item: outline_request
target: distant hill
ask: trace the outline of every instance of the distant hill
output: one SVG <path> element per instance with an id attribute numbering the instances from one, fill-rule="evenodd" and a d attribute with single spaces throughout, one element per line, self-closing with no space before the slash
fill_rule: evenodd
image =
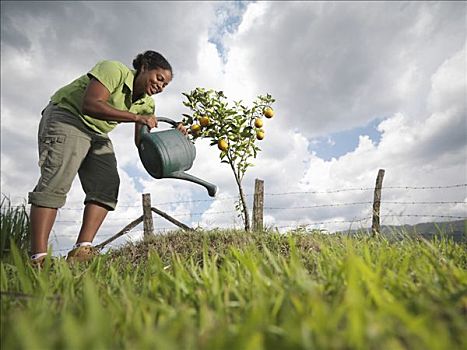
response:
<path id="1" fill-rule="evenodd" d="M 463 241 L 467 241 L 467 220 L 457 220 L 459 221 L 438 222 L 422 223 L 414 225 L 392 226 L 382 226 L 382 231 L 385 235 L 395 231 L 399 231 L 405 232 L 410 235 L 420 235 L 426 238 L 433 238 L 436 236 L 447 236 L 451 238 L 457 242 Z"/>
<path id="2" fill-rule="evenodd" d="M 381 226 L 381 230 L 382 234 L 390 236 L 397 236 L 402 233 L 411 236 L 420 235 L 428 239 L 445 236 L 451 238 L 456 242 L 467 242 L 467 220 L 456 220 L 458 221 L 436 222 L 421 223 L 414 225 L 385 225 Z M 351 232 L 341 232 L 348 234 L 353 235 L 359 232 L 361 233 L 361 230 L 352 230 Z M 366 231 L 371 232 L 371 227 Z"/>

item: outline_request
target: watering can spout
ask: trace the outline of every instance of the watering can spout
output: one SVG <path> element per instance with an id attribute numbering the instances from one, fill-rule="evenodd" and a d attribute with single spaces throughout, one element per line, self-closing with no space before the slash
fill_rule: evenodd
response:
<path id="1" fill-rule="evenodd" d="M 185 180 L 188 181 L 198 184 L 205 187 L 207 190 L 210 197 L 215 197 L 216 194 L 218 189 L 217 186 L 206 181 L 189 174 L 186 173 L 182 171 L 176 171 L 171 174 L 167 177 Z"/>

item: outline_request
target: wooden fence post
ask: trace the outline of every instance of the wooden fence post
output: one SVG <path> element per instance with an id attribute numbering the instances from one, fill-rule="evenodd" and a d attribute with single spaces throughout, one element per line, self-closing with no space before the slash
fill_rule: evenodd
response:
<path id="1" fill-rule="evenodd" d="M 385 171 L 384 169 L 379 169 L 377 177 L 376 182 L 374 193 L 373 209 L 372 228 L 372 235 L 373 237 L 380 233 L 380 214 L 381 194 L 382 184 Z"/>
<path id="2" fill-rule="evenodd" d="M 255 179 L 255 189 L 254 193 L 253 212 L 253 230 L 257 232 L 263 231 L 263 218 L 264 196 L 264 181 L 259 179 Z"/>
<path id="3" fill-rule="evenodd" d="M 146 238 L 154 234 L 154 230 L 152 214 L 151 207 L 151 199 L 150 194 L 142 194 L 143 213 L 144 235 L 145 239 Z"/>

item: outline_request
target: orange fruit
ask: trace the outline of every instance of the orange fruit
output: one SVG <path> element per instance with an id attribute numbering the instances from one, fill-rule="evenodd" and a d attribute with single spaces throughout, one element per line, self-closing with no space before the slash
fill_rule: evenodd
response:
<path id="1" fill-rule="evenodd" d="M 263 115 L 267 118 L 272 118 L 274 116 L 274 112 L 272 108 L 270 107 L 266 107 L 263 111 Z"/>
<path id="2" fill-rule="evenodd" d="M 256 134 L 256 138 L 259 140 L 265 139 L 264 138 L 265 134 L 263 130 L 258 130 Z"/>
<path id="3" fill-rule="evenodd" d="M 201 126 L 197 124 L 193 124 L 190 128 L 192 133 L 193 134 L 195 135 L 199 133 L 201 129 Z"/>
<path id="4" fill-rule="evenodd" d="M 206 127 L 210 124 L 210 120 L 209 117 L 204 116 L 199 119 L 200 124 L 202 127 Z"/>
<path id="5" fill-rule="evenodd" d="M 228 144 L 226 140 L 222 139 L 221 138 L 218 142 L 218 147 L 220 150 L 225 152 L 228 148 Z"/>
<path id="6" fill-rule="evenodd" d="M 263 120 L 260 118 L 256 118 L 255 121 L 254 125 L 256 126 L 254 127 L 261 128 L 263 125 Z"/>

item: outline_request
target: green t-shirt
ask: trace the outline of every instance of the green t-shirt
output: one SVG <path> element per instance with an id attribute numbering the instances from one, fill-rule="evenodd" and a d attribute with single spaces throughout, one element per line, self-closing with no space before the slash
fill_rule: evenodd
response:
<path id="1" fill-rule="evenodd" d="M 145 94 L 139 99 L 132 103 L 133 83 L 136 71 L 130 69 L 118 61 L 105 60 L 97 63 L 88 74 L 82 76 L 55 92 L 51 99 L 52 102 L 80 117 L 86 125 L 97 132 L 106 134 L 112 130 L 119 123 L 114 121 L 109 121 L 98 119 L 85 115 L 81 112 L 81 108 L 84 95 L 87 86 L 91 78 L 93 77 L 100 81 L 110 92 L 110 96 L 108 102 L 114 108 L 125 111 L 129 111 L 136 114 L 154 114 L 155 105 L 153 100 L 149 95 Z"/>

